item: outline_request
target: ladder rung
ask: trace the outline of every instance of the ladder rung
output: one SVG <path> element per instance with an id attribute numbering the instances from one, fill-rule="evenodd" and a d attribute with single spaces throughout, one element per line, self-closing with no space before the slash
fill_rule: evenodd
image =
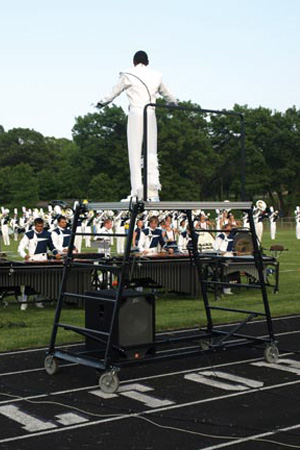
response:
<path id="1" fill-rule="evenodd" d="M 109 336 L 109 332 L 106 332 L 92 329 L 75 326 L 61 323 L 58 323 L 57 326 L 65 329 L 68 330 L 74 331 L 83 334 L 91 333 L 93 334 L 105 336 Z"/>
<path id="2" fill-rule="evenodd" d="M 87 299 L 96 300 L 94 299 L 100 300 L 104 300 L 110 302 L 115 302 L 116 300 L 116 296 L 115 298 L 107 297 L 104 296 L 104 297 L 96 295 L 94 296 L 83 294 L 78 294 L 67 292 L 63 292 L 62 295 L 67 297 L 85 299 L 83 300 Z M 99 291 L 94 291 L 97 292 L 101 292 Z"/>

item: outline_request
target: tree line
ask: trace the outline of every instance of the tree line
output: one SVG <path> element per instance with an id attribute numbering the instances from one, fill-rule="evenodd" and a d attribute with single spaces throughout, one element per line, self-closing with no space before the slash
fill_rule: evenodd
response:
<path id="1" fill-rule="evenodd" d="M 128 195 L 130 188 L 126 133 L 127 117 L 122 108 L 112 105 L 100 111 L 76 118 L 72 132 L 73 140 L 45 137 L 35 130 L 16 128 L 6 131 L 0 125 L 0 204 L 10 207 L 35 206 L 38 202 L 56 199 L 87 199 L 95 201 L 118 201 Z M 160 196 L 162 200 L 200 201 L 241 200 L 241 131 L 239 117 L 234 115 L 212 114 L 195 112 L 199 105 L 188 102 L 180 102 L 186 110 L 157 108 L 158 138 L 158 149 L 162 189 Z M 245 149 L 246 153 L 245 176 L 246 200 L 263 199 L 286 213 L 291 212 L 300 201 L 300 111 L 293 107 L 283 112 L 273 111 L 263 107 L 252 109 L 247 106 L 235 105 L 233 111 L 243 115 L 245 120 Z"/>

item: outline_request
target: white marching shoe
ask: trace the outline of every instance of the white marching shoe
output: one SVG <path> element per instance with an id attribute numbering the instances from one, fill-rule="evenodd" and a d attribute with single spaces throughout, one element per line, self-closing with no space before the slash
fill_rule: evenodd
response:
<path id="1" fill-rule="evenodd" d="M 121 199 L 121 202 L 130 202 L 131 198 L 131 195 L 128 195 L 127 198 Z"/>
<path id="2" fill-rule="evenodd" d="M 231 288 L 224 288 L 223 290 L 223 294 L 226 295 L 233 295 L 233 291 L 232 293 Z"/>
<path id="3" fill-rule="evenodd" d="M 152 196 L 154 197 L 149 197 L 148 200 L 150 202 L 159 202 L 160 201 L 159 196 Z"/>

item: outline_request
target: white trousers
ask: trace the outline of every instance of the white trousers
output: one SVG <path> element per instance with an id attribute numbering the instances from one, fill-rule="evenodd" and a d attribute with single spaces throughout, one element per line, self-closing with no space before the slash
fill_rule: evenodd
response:
<path id="1" fill-rule="evenodd" d="M 270 236 L 272 240 L 275 240 L 276 234 L 276 222 L 270 222 Z"/>
<path id="2" fill-rule="evenodd" d="M 78 253 L 81 253 L 82 244 L 82 240 L 83 236 L 77 236 L 76 234 L 74 241 L 74 245 L 78 251 Z M 77 226 L 76 232 L 81 233 L 82 233 L 82 228 L 81 226 Z"/>
<path id="3" fill-rule="evenodd" d="M 2 225 L 2 231 L 3 241 L 4 245 L 10 245 L 10 241 L 8 229 L 8 225 L 7 224 L 3 224 L 5 225 Z"/>
<path id="4" fill-rule="evenodd" d="M 257 233 L 257 238 L 259 242 L 260 244 L 262 240 L 263 230 L 263 223 L 261 222 L 257 222 L 255 225 L 256 235 Z"/>
<path id="5" fill-rule="evenodd" d="M 297 222 L 296 225 L 296 238 L 299 239 L 300 239 L 300 222 Z"/>
<path id="6" fill-rule="evenodd" d="M 88 248 L 92 247 L 91 246 L 91 235 L 86 235 L 84 236 L 85 242 L 85 246 Z M 91 226 L 85 226 L 85 231 L 83 232 L 90 233 L 92 232 L 92 230 Z"/>
<path id="7" fill-rule="evenodd" d="M 116 240 L 116 248 L 117 254 L 122 254 L 124 253 L 125 245 L 125 237 L 117 237 Z M 122 226 L 116 225 L 116 227 L 115 232 L 119 234 L 125 234 L 125 230 L 124 226 Z"/>
<path id="8" fill-rule="evenodd" d="M 143 136 L 143 108 L 131 107 L 128 118 L 127 133 L 129 160 L 131 183 L 131 195 L 134 196 L 136 195 L 142 199 L 143 191 L 141 164 L 141 156 Z M 158 196 L 158 192 L 161 188 L 159 180 L 159 176 L 157 152 L 157 123 L 154 109 L 148 108 L 147 113 L 148 118 L 147 123 L 147 147 L 148 165 L 147 178 L 148 196 L 153 197 Z"/>

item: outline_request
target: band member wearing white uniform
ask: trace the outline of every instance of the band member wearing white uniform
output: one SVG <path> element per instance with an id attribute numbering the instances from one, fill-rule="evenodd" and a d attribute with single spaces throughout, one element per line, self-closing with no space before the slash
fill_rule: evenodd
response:
<path id="1" fill-rule="evenodd" d="M 295 212 L 296 228 L 296 238 L 299 239 L 300 239 L 300 206 L 297 206 Z"/>
<path id="2" fill-rule="evenodd" d="M 167 250 L 169 254 L 173 254 L 174 252 L 173 248 L 167 248 L 167 245 L 163 237 L 163 232 L 158 226 L 158 219 L 155 215 L 149 218 L 149 226 L 141 230 L 140 238 L 138 245 L 140 253 L 146 254 L 157 253 L 161 249 Z"/>
<path id="3" fill-rule="evenodd" d="M 273 206 L 271 206 L 270 209 L 269 219 L 270 225 L 270 234 L 271 240 L 275 240 L 276 236 L 276 222 L 278 218 L 278 212 L 277 210 L 275 211 Z"/>
<path id="4" fill-rule="evenodd" d="M 105 257 L 110 257 L 111 251 L 111 246 L 113 243 L 113 237 L 111 236 L 113 233 L 112 228 L 113 224 L 111 219 L 107 218 L 108 219 L 104 219 L 103 226 L 100 230 L 100 234 L 103 235 L 98 237 L 99 245 L 98 249 L 98 253 L 104 253 Z M 104 235 L 108 235 L 107 236 L 103 236 Z"/>
<path id="5" fill-rule="evenodd" d="M 219 234 L 216 238 L 215 243 L 215 249 L 223 256 L 229 256 L 229 257 L 234 255 L 233 251 L 234 241 L 232 231 L 232 226 L 229 222 L 227 224 L 223 226 L 223 232 Z M 226 295 L 231 295 L 233 294 L 230 287 L 223 287 L 223 293 Z M 227 280 L 225 279 L 224 281 L 229 281 L 229 279 Z"/>
<path id="6" fill-rule="evenodd" d="M 68 251 L 69 243 L 71 235 L 71 230 L 68 226 L 66 217 L 61 215 L 62 216 L 59 216 L 57 220 L 58 226 L 51 233 L 51 237 L 54 245 L 60 254 L 66 254 Z M 76 246 L 75 248 L 74 246 L 73 251 L 73 252 L 77 252 Z"/>
<path id="7" fill-rule="evenodd" d="M 2 208 L 2 214 L 3 214 L 0 222 L 1 228 L 0 226 L 1 229 L 3 240 L 4 245 L 8 246 L 10 245 L 9 228 L 10 218 L 8 214 L 10 210 Z"/>
<path id="8" fill-rule="evenodd" d="M 256 205 L 253 210 L 253 217 L 255 225 L 255 229 L 259 245 L 261 245 L 263 233 L 263 221 L 266 216 L 265 217 L 265 212 L 267 207 L 266 203 L 262 200 L 257 200 Z"/>
<path id="9" fill-rule="evenodd" d="M 142 199 L 143 190 L 142 186 L 141 163 L 141 154 L 143 134 L 143 114 L 144 106 L 149 103 L 155 103 L 158 95 L 163 96 L 168 101 L 177 105 L 177 100 L 164 84 L 160 73 L 148 68 L 149 61 L 147 54 L 143 51 L 138 51 L 134 56 L 133 61 L 134 67 L 120 73 L 120 79 L 109 94 L 104 96 L 97 105 L 97 107 L 102 107 L 108 104 L 124 91 L 126 91 L 130 106 L 129 111 L 127 129 L 127 134 L 130 170 L 131 182 L 131 196 L 137 196 Z M 148 197 L 153 201 L 159 201 L 159 191 L 161 187 L 159 176 L 157 152 L 157 127 L 155 109 L 148 107 L 147 119 L 148 130 L 147 137 L 148 159 L 148 171 L 147 175 L 148 183 Z"/>
<path id="10" fill-rule="evenodd" d="M 43 229 L 44 223 L 43 219 L 37 217 L 34 221 L 34 228 L 26 232 L 20 242 L 18 249 L 19 255 L 27 261 L 46 261 L 48 258 L 47 250 L 51 250 L 58 260 L 60 257 L 59 253 L 55 247 L 52 241 L 50 232 Z M 28 305 L 27 302 L 26 286 L 22 285 L 20 288 L 21 292 L 21 296 L 20 301 L 22 302 L 21 306 L 21 310 L 26 310 Z M 37 301 L 35 306 L 41 307 L 43 306 L 41 302 Z M 40 300 L 39 295 L 37 294 L 36 300 Z"/>

